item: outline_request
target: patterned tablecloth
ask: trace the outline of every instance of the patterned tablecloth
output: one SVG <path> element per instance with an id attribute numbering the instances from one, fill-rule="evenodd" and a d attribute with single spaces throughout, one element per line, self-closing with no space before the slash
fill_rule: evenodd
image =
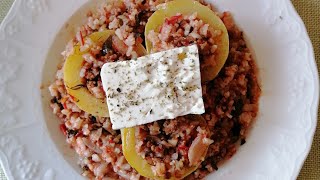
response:
<path id="1" fill-rule="evenodd" d="M 320 24 L 320 0 L 292 0 L 295 7 L 302 18 L 306 25 L 311 39 L 314 47 L 317 64 L 319 71 L 320 59 L 320 30 L 319 32 Z M 299 176 L 299 180 L 320 180 L 320 127 L 318 125 L 317 130 L 313 144 L 312 149 L 307 159 Z M 0 23 L 8 11 L 13 1 L 14 0 L 0 0 Z M 0 180 L 6 180 L 6 178 L 0 166 Z M 320 126 L 319 117 L 318 113 L 318 120 Z"/>

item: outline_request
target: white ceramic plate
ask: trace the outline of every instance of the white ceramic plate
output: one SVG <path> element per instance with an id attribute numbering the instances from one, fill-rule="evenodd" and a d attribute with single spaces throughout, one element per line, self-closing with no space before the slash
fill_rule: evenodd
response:
<path id="1" fill-rule="evenodd" d="M 279 179 L 283 180 L 296 178 L 309 151 L 316 125 L 319 87 L 317 72 L 312 47 L 303 23 L 295 11 L 289 0 L 219 0 L 213 1 L 220 11 L 225 10 L 231 11 L 238 25 L 243 29 L 256 57 L 260 71 L 263 92 L 260 104 L 260 115 L 245 145 L 240 148 L 236 155 L 215 173 L 209 176 L 208 179 L 243 179 L 248 180 Z M 82 24 L 86 9 L 90 8 L 98 1 L 74 0 L 16 0 L 0 28 L 0 158 L 8 179 L 77 179 L 81 178 L 77 164 L 75 154 L 66 144 L 63 136 L 58 129 L 58 121 L 49 108 L 49 96 L 46 86 L 53 80 L 57 64 L 61 61 L 60 53 L 77 25 Z M 45 86 L 44 90 L 39 89 L 41 85 Z"/>

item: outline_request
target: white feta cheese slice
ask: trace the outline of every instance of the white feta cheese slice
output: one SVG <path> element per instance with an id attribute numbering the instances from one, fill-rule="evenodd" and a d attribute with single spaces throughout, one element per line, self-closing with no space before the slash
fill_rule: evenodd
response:
<path id="1" fill-rule="evenodd" d="M 108 108 L 113 129 L 118 129 L 136 126 L 164 119 L 173 119 L 179 116 L 190 114 L 203 114 L 205 111 L 202 96 L 199 55 L 197 45 L 177 48 L 141 57 L 135 60 L 124 61 L 104 64 L 101 71 L 101 75 L 104 91 L 106 92 Z"/>

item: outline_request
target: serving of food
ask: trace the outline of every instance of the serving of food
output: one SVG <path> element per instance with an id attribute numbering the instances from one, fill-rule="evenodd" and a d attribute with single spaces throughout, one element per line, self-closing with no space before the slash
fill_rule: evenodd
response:
<path id="1" fill-rule="evenodd" d="M 56 80 L 48 87 L 52 97 L 50 105 L 53 112 L 61 121 L 60 129 L 65 136 L 67 142 L 79 156 L 79 163 L 83 171 L 82 175 L 92 179 L 114 178 L 121 179 L 201 179 L 210 173 L 218 170 L 219 165 L 233 156 L 239 146 L 244 144 L 249 131 L 257 116 L 259 108 L 259 99 L 261 92 L 258 80 L 259 75 L 256 64 L 243 36 L 243 32 L 235 25 L 230 12 L 217 13 L 210 4 L 192 0 L 154 1 L 149 0 L 125 1 L 108 1 L 95 11 L 87 12 L 87 22 L 79 28 L 73 39 L 67 45 L 63 54 L 64 60 L 56 74 Z"/>
<path id="2" fill-rule="evenodd" d="M 206 179 L 241 180 L 296 179 L 311 147 L 314 132 L 316 128 L 319 93 L 319 79 L 311 42 L 305 27 L 290 0 L 248 0 L 244 1 L 228 0 L 219 1 L 207 0 L 43 0 L 34 1 L 15 0 L 7 16 L 0 25 L 0 101 L 0 164 L 8 179 L 57 180 L 99 179 Z"/>

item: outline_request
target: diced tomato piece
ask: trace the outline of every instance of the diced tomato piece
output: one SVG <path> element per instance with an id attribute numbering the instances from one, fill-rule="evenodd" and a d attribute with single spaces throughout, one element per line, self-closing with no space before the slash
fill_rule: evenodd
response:
<path id="1" fill-rule="evenodd" d="M 74 102 L 75 98 L 75 97 L 69 94 L 70 97 Z"/>
<path id="2" fill-rule="evenodd" d="M 75 102 L 80 102 L 78 101 L 80 100 L 75 97 L 69 94 L 70 98 Z M 79 85 L 79 87 L 83 87 L 81 86 Z"/>
<path id="3" fill-rule="evenodd" d="M 60 124 L 60 126 L 59 127 L 61 132 L 66 136 L 67 136 L 67 129 L 65 125 L 66 124 Z"/>
<path id="4" fill-rule="evenodd" d="M 143 41 L 143 40 L 140 36 L 136 38 L 136 43 L 137 45 L 142 43 Z"/>
<path id="5" fill-rule="evenodd" d="M 163 25 L 161 25 L 159 29 L 159 32 L 162 32 Z"/>
<path id="6" fill-rule="evenodd" d="M 182 155 L 187 156 L 189 148 L 187 146 L 183 145 L 179 145 L 178 148 L 178 149 Z"/>
<path id="7" fill-rule="evenodd" d="M 76 135 L 75 137 L 77 138 L 78 137 L 82 137 L 83 136 L 83 132 L 81 131 L 79 131 Z"/>
<path id="8" fill-rule="evenodd" d="M 83 46 L 84 45 L 84 41 L 83 36 L 81 30 L 80 31 L 81 44 Z"/>
<path id="9" fill-rule="evenodd" d="M 62 104 L 64 109 L 68 109 L 67 108 L 66 102 L 65 102 Z"/>
<path id="10" fill-rule="evenodd" d="M 176 23 L 181 17 L 182 19 L 182 14 L 178 14 L 178 15 L 173 16 L 169 18 L 166 18 L 165 22 L 168 24 L 172 25 Z"/>
<path id="11" fill-rule="evenodd" d="M 112 154 L 112 149 L 110 147 L 106 147 L 106 152 L 110 154 L 111 152 Z"/>

